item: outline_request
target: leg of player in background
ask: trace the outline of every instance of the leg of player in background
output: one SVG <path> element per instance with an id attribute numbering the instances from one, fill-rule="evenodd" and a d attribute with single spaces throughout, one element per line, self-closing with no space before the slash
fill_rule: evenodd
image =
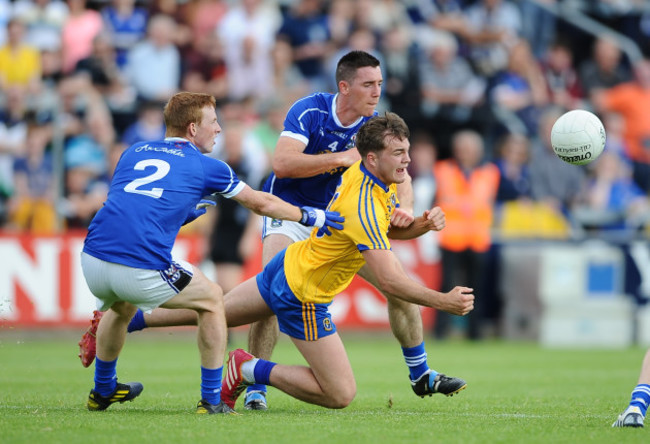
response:
<path id="1" fill-rule="evenodd" d="M 275 316 L 270 317 L 251 324 L 248 335 L 248 351 L 256 357 L 266 360 L 270 360 L 274 348 L 277 342 L 279 335 L 279 330 L 277 320 Z M 263 247 L 262 264 L 264 266 L 279 252 L 294 242 L 289 237 L 279 234 L 270 234 L 263 239 Z M 267 390 L 265 384 L 253 384 L 248 387 L 244 404 L 246 409 L 253 410 L 267 410 L 266 393 Z"/>
<path id="2" fill-rule="evenodd" d="M 627 408 L 618 418 L 612 427 L 643 427 L 645 418 L 650 402 L 650 349 L 648 349 L 645 355 L 637 385 L 632 392 L 630 404 Z"/>
<path id="3" fill-rule="evenodd" d="M 438 391 L 445 393 L 454 393 L 465 388 L 466 384 L 464 380 L 447 376 L 429 368 L 425 346 L 422 320 L 419 306 L 404 301 L 390 294 L 382 293 L 387 300 L 390 326 L 393 334 L 400 344 L 405 362 L 409 370 L 409 376 L 413 391 L 419 396 L 430 395 Z M 370 271 L 368 267 L 364 265 L 358 273 L 363 278 L 378 289 L 376 277 Z"/>
<path id="4" fill-rule="evenodd" d="M 106 410 L 112 403 L 132 400 L 142 392 L 143 388 L 142 384 L 134 382 L 124 384 L 119 382 L 117 378 L 117 360 L 126 340 L 126 326 L 138 307 L 126 302 L 120 301 L 114 303 L 111 308 L 107 310 L 99 322 L 96 333 L 97 358 L 95 361 L 94 386 L 89 395 L 87 403 L 88 410 L 93 411 Z"/>

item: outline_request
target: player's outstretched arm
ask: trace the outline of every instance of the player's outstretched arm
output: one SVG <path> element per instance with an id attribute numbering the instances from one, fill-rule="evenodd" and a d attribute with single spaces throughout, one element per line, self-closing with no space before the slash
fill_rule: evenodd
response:
<path id="1" fill-rule="evenodd" d="M 468 314 L 474 307 L 474 300 L 473 289 L 466 287 L 458 286 L 446 294 L 428 288 L 418 283 L 407 276 L 394 254 L 391 250 L 366 250 L 362 252 L 367 264 L 378 280 L 380 290 L 408 302 L 437 309 L 453 314 L 462 316 Z"/>
<path id="2" fill-rule="evenodd" d="M 332 212 L 310 207 L 297 207 L 269 193 L 254 190 L 247 185 L 233 198 L 256 214 L 278 219 L 288 220 L 301 223 L 302 225 L 321 228 L 325 234 L 331 234 L 328 228 L 341 229 L 343 226 L 344 218 L 337 212 Z"/>
<path id="3" fill-rule="evenodd" d="M 305 144 L 298 140 L 285 136 L 279 138 L 274 152 L 272 162 L 272 167 L 275 174 L 278 178 L 303 178 L 315 176 L 342 167 L 346 168 L 360 160 L 360 156 L 356 148 L 341 152 L 333 153 L 328 153 L 321 155 L 304 154 Z"/>
<path id="4" fill-rule="evenodd" d="M 412 224 L 406 227 L 393 226 L 392 223 L 387 236 L 392 239 L 411 239 L 420 236 L 428 231 L 440 231 L 445 227 L 446 223 L 445 215 L 440 207 L 435 207 L 430 210 L 425 211 L 422 216 L 416 217 Z"/>

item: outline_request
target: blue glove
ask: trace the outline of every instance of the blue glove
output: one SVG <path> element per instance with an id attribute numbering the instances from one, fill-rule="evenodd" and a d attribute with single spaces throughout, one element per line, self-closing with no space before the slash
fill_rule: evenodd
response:
<path id="1" fill-rule="evenodd" d="M 204 198 L 199 201 L 195 208 L 190 211 L 183 225 L 186 225 L 207 212 L 207 208 L 212 206 L 216 206 L 216 201 L 208 198 Z"/>
<path id="2" fill-rule="evenodd" d="M 311 226 L 319 228 L 318 233 L 319 236 L 326 235 L 331 235 L 329 228 L 339 229 L 339 230 L 343 228 L 344 217 L 337 212 L 326 211 L 312 207 L 306 206 L 301 207 L 302 217 L 300 221 L 301 224 L 307 226 Z"/>
<path id="3" fill-rule="evenodd" d="M 208 207 L 212 206 L 216 206 L 216 201 L 212 199 L 208 198 L 204 198 L 199 201 L 195 208 L 199 211 L 202 210 L 204 211 L 200 214 L 205 214 L 206 211 Z"/>

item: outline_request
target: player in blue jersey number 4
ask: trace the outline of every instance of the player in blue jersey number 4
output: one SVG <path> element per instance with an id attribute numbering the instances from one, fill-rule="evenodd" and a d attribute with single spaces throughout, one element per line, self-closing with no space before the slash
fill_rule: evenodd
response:
<path id="1" fill-rule="evenodd" d="M 146 311 L 159 307 L 194 310 L 198 318 L 198 341 L 201 369 L 201 398 L 196 409 L 197 413 L 235 413 L 220 398 L 223 363 L 227 341 L 227 327 L 224 314 L 223 293 L 220 287 L 211 281 L 196 267 L 171 255 L 172 248 L 180 227 L 201 215 L 212 202 L 203 198 L 212 194 L 219 194 L 237 201 L 255 213 L 319 228 L 320 235 L 331 234 L 330 228 L 341 229 L 343 218 L 336 213 L 310 207 L 298 207 L 268 193 L 254 190 L 240 180 L 226 163 L 203 155 L 212 151 L 215 138 L 221 131 L 215 111 L 215 100 L 211 95 L 182 92 L 173 96 L 163 109 L 167 135 L 164 140 L 138 143 L 125 150 L 116 167 L 105 204 L 91 222 L 81 256 L 84 277 L 92 293 L 96 296 L 98 310 L 105 312 L 97 327 L 96 344 L 95 384 L 88 397 L 87 408 L 92 411 L 106 410 L 112 403 L 130 401 L 140 395 L 144 387 L 138 382 L 122 383 L 117 381 L 116 367 L 117 359 L 125 341 L 129 322 L 138 309 Z"/>

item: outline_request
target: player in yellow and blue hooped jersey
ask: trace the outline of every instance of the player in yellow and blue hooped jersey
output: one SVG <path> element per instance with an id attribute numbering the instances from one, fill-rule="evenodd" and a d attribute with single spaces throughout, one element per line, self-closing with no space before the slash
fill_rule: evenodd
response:
<path id="1" fill-rule="evenodd" d="M 437 207 L 427 211 L 406 228 L 390 227 L 391 215 L 397 206 L 396 184 L 406 180 L 406 168 L 409 162 L 409 131 L 403 120 L 393 113 L 386 113 L 385 117 L 372 117 L 358 132 L 356 145 L 363 160 L 351 166 L 343 175 L 328 209 L 339 212 L 345 219 L 344 228 L 325 237 L 322 230 L 313 230 L 309 238 L 292 244 L 275 256 L 260 274 L 239 285 L 224 297 L 227 325 L 236 326 L 276 315 L 280 330 L 290 336 L 309 366 L 283 366 L 267 360 L 257 358 L 241 349 L 231 352 L 227 370 L 222 387 L 222 400 L 232 408 L 246 385 L 255 384 L 271 385 L 303 401 L 331 408 L 343 408 L 351 402 L 356 393 L 356 385 L 347 355 L 327 308 L 334 297 L 346 288 L 358 270 L 366 264 L 377 277 L 380 290 L 402 300 L 463 316 L 473 309 L 474 297 L 470 288 L 456 287 L 448 293 L 441 293 L 423 286 L 408 277 L 390 248 L 389 238 L 407 239 L 444 228 L 444 213 Z M 427 394 L 440 393 L 450 396 L 465 388 L 465 381 L 438 373 L 428 373 L 423 383 L 431 388 Z"/>
<path id="2" fill-rule="evenodd" d="M 262 295 L 271 308 L 279 306 L 271 296 L 267 297 L 263 288 L 268 288 L 266 275 L 285 275 L 287 286 L 282 294 L 289 294 L 289 300 L 298 299 L 288 306 L 293 307 L 300 301 L 302 318 L 292 317 L 289 323 L 278 314 L 279 329 L 290 336 L 310 341 L 331 334 L 336 330 L 326 309 L 334 297 L 345 289 L 365 262 L 362 251 L 380 249 L 390 250 L 390 242 L 387 236 L 391 215 L 397 205 L 396 184 L 385 185 L 359 161 L 345 172 L 329 207 L 345 216 L 344 229 L 333 232 L 327 239 L 315 229 L 308 240 L 292 244 L 282 253 L 275 257 L 262 274 L 258 275 L 258 282 Z M 322 323 L 319 317 L 331 320 Z"/>

